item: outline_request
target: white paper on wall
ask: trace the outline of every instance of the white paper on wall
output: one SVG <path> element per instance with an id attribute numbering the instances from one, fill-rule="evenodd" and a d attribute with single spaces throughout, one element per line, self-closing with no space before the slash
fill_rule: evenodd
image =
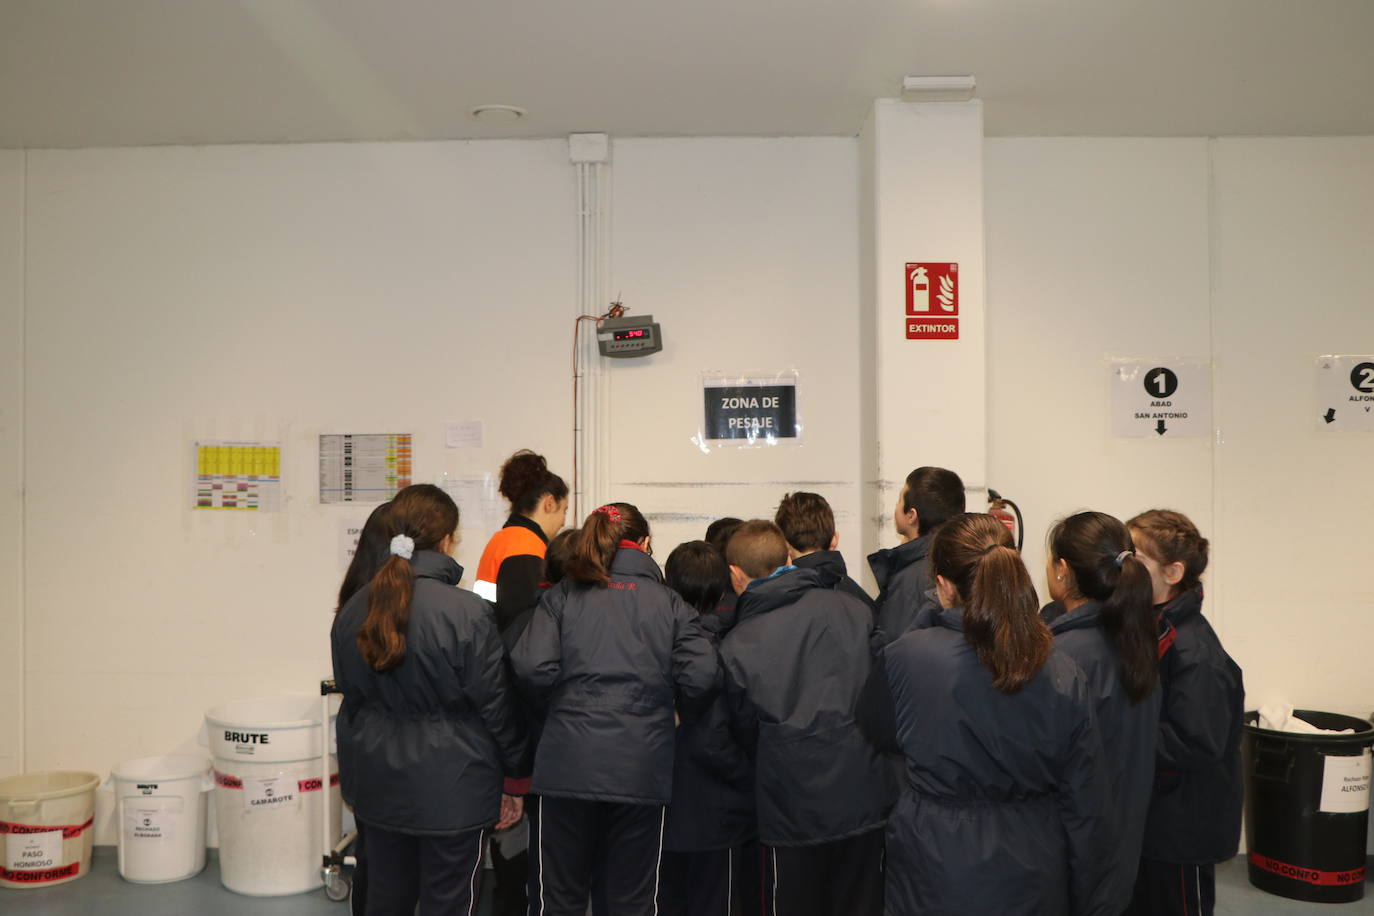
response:
<path id="1" fill-rule="evenodd" d="M 1212 402 L 1210 365 L 1204 361 L 1183 359 L 1114 360 L 1110 365 L 1109 377 L 1111 412 L 1111 436 L 1118 438 L 1177 438 L 1210 437 L 1212 430 L 1211 407 Z"/>
<path id="2" fill-rule="evenodd" d="M 460 511 L 460 529 L 481 537 L 483 544 L 486 538 L 502 527 L 507 516 L 502 498 L 499 494 L 496 477 L 490 474 L 444 477 L 439 484 L 454 500 Z"/>
<path id="3" fill-rule="evenodd" d="M 483 448 L 483 421 L 479 420 L 469 421 L 453 422 L 445 424 L 445 440 L 447 448 Z"/>
<path id="4" fill-rule="evenodd" d="M 1331 431 L 1374 431 L 1374 355 L 1333 355 L 1317 357 L 1317 425 Z"/>

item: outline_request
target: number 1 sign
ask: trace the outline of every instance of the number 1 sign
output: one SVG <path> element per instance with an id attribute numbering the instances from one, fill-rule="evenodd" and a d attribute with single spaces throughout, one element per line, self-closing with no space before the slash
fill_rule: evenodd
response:
<path id="1" fill-rule="evenodd" d="M 1211 387 L 1210 366 L 1204 361 L 1174 359 L 1119 361 L 1111 364 L 1111 428 L 1113 437 L 1153 438 L 1208 437 L 1211 432 Z"/>

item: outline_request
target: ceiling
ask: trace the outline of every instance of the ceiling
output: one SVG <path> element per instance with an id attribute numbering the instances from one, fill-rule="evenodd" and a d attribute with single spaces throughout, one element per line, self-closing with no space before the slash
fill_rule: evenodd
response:
<path id="1" fill-rule="evenodd" d="M 572 131 L 605 131 L 615 136 L 854 135 L 876 97 L 896 97 L 906 74 L 975 74 L 989 135 L 1374 135 L 1374 0 L 482 0 L 0 0 L 0 148 L 563 136 Z M 469 109 L 484 102 L 524 106 L 530 114 L 516 123 L 492 125 L 472 119 Z"/>

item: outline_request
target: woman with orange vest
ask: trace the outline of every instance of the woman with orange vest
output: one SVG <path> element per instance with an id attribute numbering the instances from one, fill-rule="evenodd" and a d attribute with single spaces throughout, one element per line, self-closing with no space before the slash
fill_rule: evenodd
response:
<path id="1" fill-rule="evenodd" d="M 566 521 L 569 488 L 562 478 L 548 470 L 545 458 L 529 450 L 521 450 L 512 455 L 501 468 L 499 489 L 512 508 L 505 525 L 489 540 L 480 559 L 473 591 L 494 604 L 496 622 L 506 647 L 513 646 L 529 620 L 543 590 L 545 557 L 549 543 Z M 526 881 L 529 870 L 528 845 L 529 821 L 523 819 L 509 829 L 497 832 L 492 839 L 491 861 L 494 872 L 492 916 L 523 916 L 527 909 Z M 509 795 L 528 796 L 529 779 L 508 780 L 503 790 Z M 527 796 L 524 811 L 531 821 L 538 818 L 538 800 Z"/>
<path id="2" fill-rule="evenodd" d="M 545 458 L 529 450 L 521 450 L 512 455 L 501 468 L 499 491 L 510 503 L 511 513 L 504 526 L 489 540 L 479 562 L 473 591 L 495 604 L 498 627 L 503 633 L 519 619 L 523 625 L 539 598 L 545 552 L 549 541 L 564 525 L 568 507 L 568 487 L 561 477 L 549 471 Z"/>

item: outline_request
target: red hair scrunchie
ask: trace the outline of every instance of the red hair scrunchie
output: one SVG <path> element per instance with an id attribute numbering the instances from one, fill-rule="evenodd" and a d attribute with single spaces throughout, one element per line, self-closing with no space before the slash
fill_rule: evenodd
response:
<path id="1" fill-rule="evenodd" d="M 594 512 L 606 515 L 613 523 L 620 524 L 622 520 L 622 515 L 620 511 L 617 507 L 608 504 L 597 508 Z"/>

